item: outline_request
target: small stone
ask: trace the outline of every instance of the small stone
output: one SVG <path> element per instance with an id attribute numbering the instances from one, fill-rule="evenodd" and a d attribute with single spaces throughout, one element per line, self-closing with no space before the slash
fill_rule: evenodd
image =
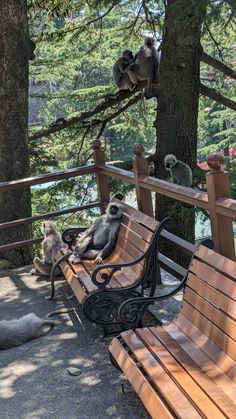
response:
<path id="1" fill-rule="evenodd" d="M 80 369 L 73 367 L 69 367 L 71 368 L 67 368 L 67 372 L 71 375 L 73 376 L 77 376 L 81 374 L 81 373 Z"/>

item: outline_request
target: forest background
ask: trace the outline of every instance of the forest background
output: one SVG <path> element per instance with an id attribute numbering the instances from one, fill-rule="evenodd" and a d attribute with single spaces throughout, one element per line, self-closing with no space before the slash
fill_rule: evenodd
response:
<path id="1" fill-rule="evenodd" d="M 111 108 L 106 108 L 87 124 L 74 124 L 51 133 L 50 129 L 58 118 L 63 118 L 67 121 L 95 108 L 99 104 L 104 103 L 118 92 L 112 80 L 112 66 L 123 50 L 129 48 L 135 53 L 143 42 L 144 36 L 155 36 L 156 48 L 162 49 L 163 32 L 168 31 L 166 24 L 167 8 L 174 3 L 178 6 L 180 15 L 185 19 L 186 5 L 201 4 L 205 8 L 201 23 L 201 46 L 206 53 L 227 65 L 230 69 L 235 67 L 236 59 L 235 18 L 235 1 L 211 1 L 187 2 L 183 0 L 159 1 L 123 1 L 33 0 L 27 2 L 28 25 L 29 35 L 36 45 L 33 58 L 30 62 L 29 79 L 29 106 L 30 112 L 28 140 L 27 145 L 29 152 L 29 174 L 34 175 L 77 167 L 91 161 L 91 141 L 99 137 L 106 152 L 106 160 L 126 169 L 130 169 L 134 143 L 142 143 L 146 151 L 155 152 L 157 134 L 156 117 L 158 110 L 156 98 L 146 100 L 140 92 L 117 100 L 116 105 Z M 230 171 L 232 197 L 236 197 L 236 157 L 229 156 L 231 149 L 236 148 L 236 119 L 234 110 L 200 93 L 198 108 L 197 158 L 201 163 L 209 152 L 221 150 L 226 154 L 226 169 Z M 62 181 L 38 188 L 31 188 L 32 215 L 45 213 L 82 204 L 94 199 L 94 182 L 91 176 Z M 200 82 L 233 101 L 235 97 L 235 80 L 202 61 L 200 69 Z M 97 215 L 96 210 L 85 213 L 80 213 L 60 217 L 57 224 L 62 231 L 69 225 L 90 223 L 93 216 Z M 194 149 L 192 161 L 188 161 L 191 150 L 183 158 L 194 170 L 194 187 L 205 188 L 205 174 L 197 169 Z M 133 187 L 114 180 L 110 180 L 111 195 L 118 192 L 128 193 Z M 33 236 L 39 236 L 40 221 L 33 224 Z M 38 130 L 45 130 L 45 136 L 37 135 Z M 168 173 L 162 171 L 162 178 L 168 179 Z M 151 164 L 150 169 L 153 174 L 157 174 Z M 26 261 L 27 257 L 21 252 L 21 257 Z M 201 213 L 204 220 L 208 213 Z"/>

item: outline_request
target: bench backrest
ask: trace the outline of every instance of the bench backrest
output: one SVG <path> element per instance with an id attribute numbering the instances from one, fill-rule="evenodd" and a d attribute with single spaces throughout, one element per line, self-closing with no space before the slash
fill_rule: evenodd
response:
<path id="1" fill-rule="evenodd" d="M 181 314 L 206 335 L 218 346 L 232 358 L 236 361 L 236 262 L 232 261 L 205 247 L 200 245 L 195 253 L 190 267 L 185 289 Z"/>
<path id="2" fill-rule="evenodd" d="M 158 224 L 156 221 L 137 210 L 122 202 L 122 204 L 124 207 L 124 212 L 120 229 L 118 235 L 116 248 L 115 252 L 122 253 L 123 257 L 129 262 L 131 258 L 135 259 L 141 256 L 147 249 L 153 235 L 153 232 Z M 116 199 L 112 200 L 116 202 L 121 202 Z M 147 223 L 144 222 L 147 217 Z M 152 227 L 151 230 L 148 226 Z"/>

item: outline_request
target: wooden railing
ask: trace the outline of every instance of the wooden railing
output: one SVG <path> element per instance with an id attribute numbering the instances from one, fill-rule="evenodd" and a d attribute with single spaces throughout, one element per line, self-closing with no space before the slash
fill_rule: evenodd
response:
<path id="1" fill-rule="evenodd" d="M 32 216 L 27 218 L 9 221 L 0 224 L 0 230 L 26 224 L 30 224 L 38 220 L 58 217 L 63 214 L 72 213 L 100 206 L 102 211 L 110 198 L 109 194 L 108 177 L 113 177 L 134 185 L 135 184 L 138 208 L 144 213 L 153 217 L 153 210 L 151 192 L 155 192 L 181 202 L 187 203 L 199 208 L 209 211 L 212 233 L 212 238 L 215 246 L 215 250 L 227 257 L 235 260 L 235 253 L 232 221 L 236 219 L 236 200 L 230 199 L 230 189 L 228 173 L 221 170 L 221 165 L 217 165 L 219 156 L 209 160 L 209 165 L 212 170 L 206 174 L 207 189 L 207 193 L 193 189 L 166 182 L 149 176 L 147 160 L 142 155 L 142 148 L 138 144 L 134 150 L 136 156 L 133 162 L 133 170 L 132 172 L 111 166 L 105 163 L 105 156 L 102 150 L 100 141 L 96 140 L 93 144 L 94 156 L 94 160 L 95 164 L 59 172 L 51 173 L 13 181 L 0 183 L 0 193 L 16 189 L 27 188 L 31 186 L 60 180 L 67 179 L 89 174 L 95 174 L 98 188 L 98 200 L 92 203 L 52 212 Z M 176 246 L 180 246 L 185 252 L 191 254 L 194 250 L 196 246 L 166 231 L 162 234 Z M 0 246 L 0 251 L 16 247 L 35 244 L 43 239 L 41 237 L 28 240 L 7 244 Z M 166 263 L 171 271 L 171 265 L 180 277 L 184 270 L 172 261 L 166 259 Z"/>

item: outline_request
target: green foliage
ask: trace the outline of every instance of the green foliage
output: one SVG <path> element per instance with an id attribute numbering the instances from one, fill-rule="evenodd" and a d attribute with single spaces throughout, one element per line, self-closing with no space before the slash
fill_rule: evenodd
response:
<path id="1" fill-rule="evenodd" d="M 142 42 L 143 36 L 147 34 L 154 35 L 159 44 L 164 20 L 164 1 L 116 0 L 32 0 L 28 1 L 30 36 L 36 43 L 36 58 L 30 65 L 31 99 L 40 101 L 42 105 L 39 116 L 39 128 L 46 128 L 59 117 L 70 118 L 92 109 L 104 100 L 105 96 L 114 94 L 116 90 L 112 80 L 112 66 L 123 49 L 128 48 L 135 53 Z M 35 174 L 58 170 L 63 170 L 80 165 L 91 156 L 91 141 L 97 137 L 101 126 L 96 125 L 89 128 L 79 124 L 48 137 L 30 141 L 31 174 Z M 130 108 L 107 124 L 101 138 L 105 146 L 107 160 L 130 160 L 133 156 L 133 147 L 135 143 L 142 143 L 146 151 L 155 145 L 156 134 L 153 124 L 156 114 L 156 100 L 144 100 Z M 199 105 L 199 126 L 198 131 L 199 157 L 202 161 L 210 151 L 221 150 L 236 146 L 234 127 L 235 116 L 232 111 L 202 96 Z M 202 45 L 206 52 L 232 66 L 235 52 L 235 42 L 234 19 L 231 8 L 231 2 L 215 1 L 208 1 L 207 13 L 202 33 Z M 42 213 L 70 207 L 94 199 L 94 194 L 86 189 L 89 179 L 80 178 L 61 182 L 33 192 L 33 214 Z M 201 81 L 210 87 L 216 89 L 231 99 L 235 99 L 235 83 L 217 71 L 212 71 L 208 65 L 201 63 Z M 118 181 L 110 180 L 111 194 L 119 192 L 126 193 L 133 188 Z M 197 170 L 194 174 L 194 186 L 205 189 L 205 174 Z M 60 223 L 78 223 L 78 214 L 60 217 Z M 233 162 L 229 162 L 229 170 L 233 174 Z M 184 0 L 179 0 L 176 4 L 179 9 Z M 233 190 L 235 187 L 235 180 L 232 176 Z M 34 132 L 36 128 L 30 128 L 30 133 Z M 82 214 L 82 223 L 86 221 Z M 94 210 L 89 214 L 93 216 Z M 107 116 L 105 111 L 102 116 Z M 184 40 L 189 43 L 189 39 Z"/>

